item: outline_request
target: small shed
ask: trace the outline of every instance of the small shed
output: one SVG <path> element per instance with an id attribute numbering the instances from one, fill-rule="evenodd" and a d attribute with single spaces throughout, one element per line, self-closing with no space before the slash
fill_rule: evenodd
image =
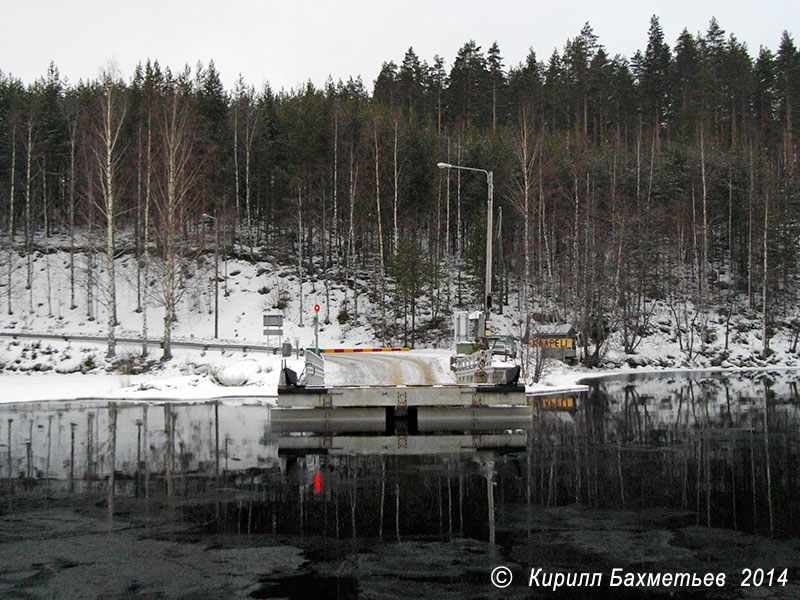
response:
<path id="1" fill-rule="evenodd" d="M 478 341 L 485 336 L 486 325 L 485 324 L 485 314 L 481 311 L 454 311 L 454 325 L 453 329 L 455 350 L 456 354 L 468 354 L 474 352 L 478 347 Z"/>
<path id="2" fill-rule="evenodd" d="M 569 324 L 544 324 L 535 326 L 530 332 L 527 339 L 528 346 L 541 349 L 544 358 L 555 358 L 567 362 L 571 362 L 577 358 L 577 344 L 575 327 Z"/>

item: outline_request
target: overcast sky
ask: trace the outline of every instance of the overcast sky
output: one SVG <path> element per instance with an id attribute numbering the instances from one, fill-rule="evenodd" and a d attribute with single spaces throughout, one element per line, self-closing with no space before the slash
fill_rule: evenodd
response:
<path id="1" fill-rule="evenodd" d="M 280 1 L 135 0 L 124 3 L 118 0 L 0 0 L 3 25 L 0 35 L 0 69 L 28 83 L 43 75 L 52 60 L 67 80 L 94 79 L 106 65 L 115 64 L 124 78 L 129 79 L 137 62 L 153 59 L 175 70 L 213 60 L 228 90 L 240 74 L 257 89 L 267 82 L 276 90 L 300 87 L 307 79 L 320 86 L 329 75 L 335 80 L 361 75 L 369 91 L 383 61 L 393 60 L 399 64 L 410 45 L 429 65 L 436 53 L 445 59 L 448 70 L 459 47 L 472 38 L 485 50 L 497 40 L 507 68 L 521 63 L 531 47 L 540 60 L 546 60 L 555 49 L 562 50 L 566 40 L 577 35 L 587 20 L 610 55 L 621 54 L 630 58 L 637 49 L 645 49 L 651 14 L 658 15 L 668 44 L 673 48 L 680 31 L 705 32 L 713 15 L 727 34 L 732 33 L 747 44 L 753 58 L 761 45 L 776 50 L 783 30 L 800 36 L 800 10 L 789 0 L 673 0 L 669 2 L 631 0 L 599 2 L 595 0 L 443 1 L 284 0 Z"/>

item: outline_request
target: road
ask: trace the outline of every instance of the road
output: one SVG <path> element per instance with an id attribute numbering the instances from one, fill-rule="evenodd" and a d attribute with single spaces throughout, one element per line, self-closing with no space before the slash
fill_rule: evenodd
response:
<path id="1" fill-rule="evenodd" d="M 449 368 L 450 353 L 446 351 L 412 351 L 406 352 L 325 354 L 325 384 L 329 386 L 342 385 L 431 385 L 456 383 L 453 374 Z M 180 348 L 242 350 L 248 352 L 277 353 L 280 349 L 253 344 L 243 344 L 173 341 L 173 347 Z M 18 338 L 47 339 L 76 342 L 86 342 L 105 343 L 108 338 L 101 336 L 80 336 L 6 331 L 0 332 L 0 337 Z M 119 337 L 116 341 L 121 344 L 142 344 L 140 339 Z M 148 345 L 156 347 L 160 345 L 160 340 L 149 340 Z"/>
<path id="2" fill-rule="evenodd" d="M 236 344 L 219 342 L 189 342 L 172 340 L 172 347 L 176 348 L 217 349 L 240 350 L 251 352 L 277 353 L 281 349 L 274 347 L 255 344 L 246 344 L 240 343 Z M 70 342 L 87 342 L 106 343 L 108 338 L 104 336 L 34 333 L 7 330 L 0 332 L 0 337 L 34 339 L 46 339 Z M 142 344 L 141 338 L 117 337 L 116 342 L 122 344 Z M 148 346 L 161 347 L 161 339 L 148 339 Z"/>
<path id="3" fill-rule="evenodd" d="M 325 354 L 325 381 L 327 386 L 346 385 L 420 385 L 451 384 L 455 382 L 449 367 L 449 353 L 445 352 L 411 352 L 371 353 L 345 354 Z"/>

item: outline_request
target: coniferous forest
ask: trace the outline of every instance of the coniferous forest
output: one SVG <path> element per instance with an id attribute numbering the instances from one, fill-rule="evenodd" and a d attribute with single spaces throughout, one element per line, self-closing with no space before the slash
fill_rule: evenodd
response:
<path id="1" fill-rule="evenodd" d="M 712 19 L 706 32 L 666 40 L 657 18 L 652 17 L 646 47 L 630 57 L 609 55 L 589 24 L 548 58 L 530 53 L 522 64 L 508 65 L 497 42 L 486 49 L 469 40 L 448 63 L 437 55 L 430 64 L 409 49 L 399 62 L 386 61 L 372 85 L 357 78 L 289 91 L 256 89 L 240 77 L 233 90 L 225 89 L 213 62 L 176 72 L 148 60 L 126 81 L 112 71 L 93 81 L 66 82 L 54 65 L 37 81 L 24 82 L 0 71 L 0 220 L 4 225 L 0 256 L 9 313 L 16 302 L 24 306 L 24 291 L 11 288 L 11 268 L 37 250 L 55 245 L 70 253 L 71 306 L 82 303 L 93 282 L 114 307 L 114 256 L 135 253 L 145 281 L 155 278 L 167 333 L 191 257 L 221 248 L 225 255 L 258 261 L 268 256 L 316 280 L 349 282 L 353 299 L 332 319 L 357 319 L 358 294 L 368 294 L 385 314 L 375 327 L 377 338 L 398 339 L 398 320 L 447 330 L 453 307 L 477 308 L 483 304 L 488 183 L 482 174 L 436 168 L 440 161 L 494 172 L 493 311 L 517 309 L 527 322 L 571 322 L 577 327 L 584 362 L 595 364 L 611 331 L 619 333 L 626 352 L 632 352 L 648 330 L 654 303 L 669 307 L 682 346 L 702 348 L 707 320 L 748 312 L 762 321 L 765 355 L 774 327 L 798 326 L 798 251 L 800 219 L 800 54 L 790 34 L 785 32 L 775 48 L 749 49 Z M 108 310 L 110 338 L 114 332 L 115 310 Z M 425 303 L 425 323 L 414 321 Z"/>

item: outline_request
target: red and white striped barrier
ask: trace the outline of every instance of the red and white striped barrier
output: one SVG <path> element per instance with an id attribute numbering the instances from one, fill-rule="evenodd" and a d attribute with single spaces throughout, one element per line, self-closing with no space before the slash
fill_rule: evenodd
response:
<path id="1" fill-rule="evenodd" d="M 409 348 L 405 347 L 401 348 L 346 348 L 324 349 L 320 350 L 325 353 L 351 353 L 374 352 L 402 352 L 409 351 Z"/>

